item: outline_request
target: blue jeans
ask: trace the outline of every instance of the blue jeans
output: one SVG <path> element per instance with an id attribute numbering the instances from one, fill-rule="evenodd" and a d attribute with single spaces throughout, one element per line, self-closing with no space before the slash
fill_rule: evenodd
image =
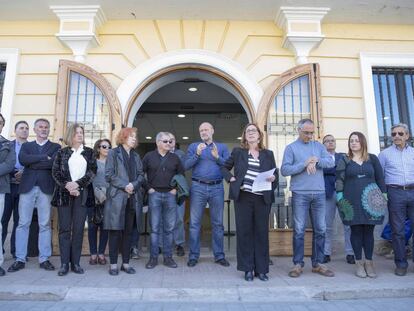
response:
<path id="1" fill-rule="evenodd" d="M 334 234 L 334 223 L 337 209 L 336 202 L 336 192 L 334 192 L 331 198 L 326 198 L 326 231 L 325 240 L 324 255 L 331 255 L 332 251 L 332 238 Z M 345 255 L 354 255 L 353 249 L 350 241 L 351 231 L 350 226 L 344 225 L 344 239 Z"/>
<path id="2" fill-rule="evenodd" d="M 151 246 L 150 257 L 158 257 L 158 251 L 160 230 L 163 232 L 163 253 L 164 257 L 172 257 L 173 232 L 176 221 L 176 195 L 169 192 L 156 192 L 149 194 L 149 206 L 151 229 Z M 161 230 L 161 218 L 163 225 L 163 229 Z"/>
<path id="3" fill-rule="evenodd" d="M 314 267 L 323 262 L 324 256 L 325 235 L 326 229 L 325 217 L 326 207 L 326 198 L 324 192 L 318 193 L 302 194 L 304 193 L 293 192 L 292 200 L 293 210 L 294 229 L 293 238 L 293 264 L 300 264 L 303 268 L 304 264 L 304 240 L 307 216 L 309 212 L 313 227 L 312 246 L 312 257 L 311 255 L 312 266 Z"/>
<path id="4" fill-rule="evenodd" d="M 209 204 L 210 218 L 212 226 L 212 246 L 214 257 L 216 261 L 224 258 L 224 232 L 223 221 L 224 199 L 224 192 L 223 183 L 215 185 L 209 185 L 200 183 L 193 181 L 192 183 L 190 197 L 190 217 L 189 244 L 190 248 L 189 259 L 193 259 L 198 260 L 200 253 L 200 232 L 203 213 L 207 203 Z"/>
<path id="5" fill-rule="evenodd" d="M 3 215 L 4 205 L 5 199 L 5 195 L 4 193 L 0 193 L 0 219 Z M 4 261 L 3 252 L 3 246 L 2 239 L 0 239 L 0 267 L 1 267 Z M 0 233 L 2 229 L 2 225 L 0 221 Z"/>
<path id="6" fill-rule="evenodd" d="M 387 187 L 388 197 L 389 220 L 392 231 L 392 244 L 394 252 L 394 259 L 396 267 L 403 268 L 408 268 L 408 263 L 406 254 L 405 231 L 405 221 L 407 217 L 411 220 L 412 229 L 414 229 L 414 190 L 406 190 Z"/>
<path id="7" fill-rule="evenodd" d="M 176 221 L 173 232 L 173 241 L 175 245 L 179 246 L 183 246 L 185 241 L 184 219 L 185 209 L 185 202 L 184 202 L 180 205 L 176 204 Z M 160 231 L 159 240 L 159 247 L 161 247 L 162 249 L 163 243 L 163 239 L 161 233 L 163 231 Z M 161 226 L 160 230 L 162 230 L 162 219 L 161 222 Z"/>
<path id="8" fill-rule="evenodd" d="M 92 222 L 92 218 L 94 214 L 95 207 L 88 207 L 87 211 L 88 219 L 88 236 L 90 255 L 104 255 L 108 240 L 108 231 L 103 229 L 103 222 L 98 225 Z M 99 236 L 99 248 L 98 245 L 98 229 L 100 233 Z"/>
<path id="9" fill-rule="evenodd" d="M 20 194 L 19 203 L 19 223 L 16 232 L 16 260 L 22 262 L 26 261 L 28 239 L 29 237 L 29 230 L 32 219 L 33 211 L 35 207 L 37 208 L 39 228 L 39 239 L 38 243 L 39 251 L 39 262 L 41 263 L 47 260 L 51 255 L 51 230 L 50 226 L 51 202 L 52 195 L 43 193 L 37 185 L 30 192 Z"/>

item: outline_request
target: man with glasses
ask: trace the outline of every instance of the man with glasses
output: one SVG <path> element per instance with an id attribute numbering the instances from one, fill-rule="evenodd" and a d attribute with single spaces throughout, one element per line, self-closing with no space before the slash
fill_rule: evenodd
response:
<path id="1" fill-rule="evenodd" d="M 381 152 L 378 157 L 383 168 L 388 195 L 388 199 L 389 219 L 392 231 L 392 244 L 394 252 L 394 259 L 396 267 L 394 273 L 399 276 L 406 276 L 408 265 L 405 243 L 405 221 L 407 217 L 411 220 L 412 229 L 414 229 L 414 148 L 408 145 L 409 135 L 409 127 L 405 124 L 402 123 L 391 126 L 391 133 L 393 144 Z"/>
<path id="2" fill-rule="evenodd" d="M 0 135 L 0 212 L 0 218 L 2 217 L 4 208 L 5 198 L 5 194 L 10 192 L 10 174 L 14 169 L 16 159 L 14 149 L 12 145 L 7 139 Z M 2 240 L 0 238 L 0 276 L 5 276 L 5 271 L 2 267 L 3 261 L 4 261 Z M 0 134 L 1 134 L 3 128 L 5 123 L 5 120 L 2 114 L 0 112 Z M 2 226 L 0 222 L 0 234 L 2 230 Z"/>
<path id="3" fill-rule="evenodd" d="M 163 233 L 163 247 L 164 265 L 171 268 L 175 268 L 178 266 L 172 258 L 173 232 L 176 221 L 176 190 L 170 184 L 173 177 L 178 174 L 184 174 L 184 169 L 180 160 L 176 154 L 170 152 L 173 143 L 168 132 L 159 132 L 156 137 L 156 141 L 157 149 L 146 154 L 143 159 L 143 170 L 147 176 L 147 186 L 149 198 L 149 206 L 151 230 L 151 243 L 150 258 L 146 265 L 146 269 L 151 269 L 158 265 L 159 243 L 159 238 L 160 232 Z M 163 228 L 160 228 L 161 218 L 163 223 Z"/>
<path id="4" fill-rule="evenodd" d="M 323 143 L 331 157 L 335 162 L 335 167 L 323 169 L 325 185 L 326 205 L 326 231 L 323 263 L 328 263 L 332 259 L 330 258 L 332 251 L 332 240 L 334 231 L 333 228 L 337 209 L 336 202 L 336 192 L 335 188 L 336 174 L 336 165 L 343 155 L 343 154 L 336 152 L 336 141 L 333 135 L 328 134 L 324 136 Z M 344 226 L 345 250 L 347 264 L 355 264 L 355 259 L 354 254 L 350 240 L 351 231 L 349 226 Z"/>
<path id="5" fill-rule="evenodd" d="M 315 126 L 313 121 L 309 119 L 303 119 L 298 122 L 298 130 L 299 138 L 295 141 L 287 146 L 284 153 L 281 169 L 282 176 L 291 176 L 290 189 L 292 191 L 293 221 L 294 230 L 293 235 L 293 262 L 294 266 L 289 273 L 289 277 L 298 277 L 303 273 L 304 259 L 304 240 L 307 216 L 309 213 L 312 219 L 313 228 L 312 249 L 312 272 L 320 274 L 324 276 L 330 277 L 334 276 L 333 271 L 323 264 L 326 226 L 325 221 L 326 205 L 323 169 L 334 167 L 335 163 L 332 158 L 321 143 L 313 140 L 314 130 Z"/>
<path id="6" fill-rule="evenodd" d="M 199 130 L 200 136 L 202 141 L 191 144 L 188 149 L 185 164 L 185 169 L 192 169 L 192 183 L 190 193 L 190 217 L 189 244 L 190 248 L 189 259 L 187 265 L 192 268 L 197 264 L 200 254 L 200 232 L 202 218 L 207 202 L 209 206 L 210 216 L 212 227 L 212 246 L 215 262 L 223 266 L 227 267 L 231 264 L 225 259 L 224 248 L 224 232 L 223 221 L 224 199 L 223 176 L 220 169 L 229 156 L 227 146 L 213 141 L 214 128 L 210 123 L 205 122 L 200 125 Z"/>

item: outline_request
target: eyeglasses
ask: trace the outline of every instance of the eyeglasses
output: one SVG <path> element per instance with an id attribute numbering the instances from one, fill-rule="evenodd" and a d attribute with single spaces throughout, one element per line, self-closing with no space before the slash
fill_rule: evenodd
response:
<path id="1" fill-rule="evenodd" d="M 335 143 L 335 140 L 326 140 L 322 143 Z"/>
<path id="2" fill-rule="evenodd" d="M 305 135 L 309 136 L 314 134 L 313 130 L 312 132 L 308 131 L 305 131 L 301 130 L 301 132 Z"/>
<path id="3" fill-rule="evenodd" d="M 174 143 L 173 142 L 172 140 L 163 140 L 162 142 L 165 144 L 169 143 L 170 144 Z"/>
<path id="4" fill-rule="evenodd" d="M 111 149 L 111 146 L 105 145 L 100 145 L 100 148 L 105 149 Z"/>
<path id="5" fill-rule="evenodd" d="M 391 133 L 392 137 L 395 137 L 397 134 L 401 137 L 405 135 L 405 133 L 403 132 L 393 132 Z"/>
<path id="6" fill-rule="evenodd" d="M 248 129 L 247 128 L 246 133 L 257 133 L 258 132 L 257 129 Z"/>

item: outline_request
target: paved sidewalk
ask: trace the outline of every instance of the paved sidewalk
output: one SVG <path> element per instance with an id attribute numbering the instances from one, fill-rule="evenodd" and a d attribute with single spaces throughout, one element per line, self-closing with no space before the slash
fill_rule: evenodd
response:
<path id="1" fill-rule="evenodd" d="M 263 282 L 255 278 L 253 282 L 244 281 L 244 274 L 236 270 L 236 257 L 227 257 L 232 265 L 227 268 L 215 264 L 210 256 L 204 255 L 195 268 L 186 267 L 186 257 L 176 259 L 179 266 L 176 270 L 165 267 L 161 264 L 152 270 L 145 269 L 146 257 L 136 260 L 131 260 L 130 264 L 136 268 L 138 274 L 128 275 L 122 272 L 116 277 L 108 275 L 108 266 L 89 266 L 87 257 L 83 257 L 81 264 L 86 271 L 84 275 L 77 275 L 71 272 L 66 277 L 58 277 L 56 271 L 51 272 L 40 269 L 36 258 L 31 258 L 23 270 L 0 277 L 0 300 L 48 300 L 113 302 L 114 301 L 165 301 L 186 302 L 190 301 L 211 302 L 251 302 L 331 300 L 342 299 L 414 297 L 414 276 L 412 264 L 406 277 L 398 277 L 393 274 L 394 262 L 377 256 L 374 260 L 378 275 L 377 279 L 361 279 L 354 276 L 354 266 L 346 263 L 343 256 L 334 257 L 329 266 L 335 271 L 336 276 L 332 278 L 324 277 L 311 272 L 310 259 L 307 258 L 304 273 L 299 279 L 290 278 L 287 273 L 291 265 L 291 257 L 272 257 L 275 265 L 270 266 L 269 281 Z M 52 257 L 51 262 L 59 267 L 59 257 Z M 13 262 L 9 259 L 2 265 L 6 270 Z"/>

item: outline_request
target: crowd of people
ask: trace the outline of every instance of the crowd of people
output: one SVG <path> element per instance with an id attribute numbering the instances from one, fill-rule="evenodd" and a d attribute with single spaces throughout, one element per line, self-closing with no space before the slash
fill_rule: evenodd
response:
<path id="1" fill-rule="evenodd" d="M 237 270 L 242 271 L 246 281 L 252 281 L 256 277 L 263 281 L 269 280 L 269 217 L 279 179 L 279 173 L 273 152 L 264 146 L 264 134 L 256 124 L 250 123 L 243 129 L 240 146 L 229 152 L 227 146 L 213 140 L 214 127 L 206 121 L 199 126 L 200 141 L 190 144 L 186 154 L 177 148 L 174 134 L 160 131 L 156 137 L 156 148 L 141 159 L 136 150 L 138 138 L 137 128 L 122 128 L 117 135 L 115 149 L 109 139 L 98 139 L 92 149 L 85 145 L 85 133 L 82 124 L 71 124 L 66 131 L 62 146 L 49 140 L 50 122 L 41 117 L 34 122 L 35 141 L 27 142 L 30 127 L 25 120 L 15 123 L 15 140 L 9 141 L 0 135 L 0 210 L 2 238 L 0 244 L 3 248 L 12 214 L 14 223 L 11 236 L 10 250 L 15 262 L 6 270 L 13 273 L 25 268 L 27 257 L 29 230 L 34 209 L 37 210 L 39 230 L 39 267 L 52 272 L 55 268 L 49 259 L 52 253 L 50 220 L 52 206 L 57 207 L 60 261 L 59 276 L 67 275 L 70 270 L 77 274 L 83 274 L 84 270 L 80 264 L 85 223 L 87 219 L 90 256 L 89 265 L 108 265 L 105 255 L 108 244 L 109 256 L 109 274 L 115 276 L 121 271 L 133 275 L 137 271 L 129 263 L 131 257 L 138 258 L 135 234 L 139 233 L 144 206 L 148 206 L 151 228 L 149 258 L 145 268 L 154 269 L 158 264 L 158 257 L 162 253 L 164 266 L 171 268 L 178 267 L 172 255 L 185 256 L 184 203 L 189 198 L 190 213 L 187 267 L 197 266 L 200 255 L 200 233 L 203 214 L 208 203 L 212 231 L 212 249 L 215 263 L 225 267 L 231 266 L 224 254 L 224 229 L 223 224 L 224 192 L 223 179 L 229 183 L 229 198 L 234 201 L 237 239 Z M 392 232 L 392 242 L 395 255 L 395 275 L 406 275 L 408 264 L 405 251 L 404 223 L 407 217 L 414 223 L 414 149 L 408 145 L 409 130 L 406 124 L 396 124 L 391 129 L 393 144 L 377 156 L 368 152 L 366 138 L 361 132 L 352 132 L 349 136 L 347 153 L 337 153 L 334 135 L 326 135 L 321 143 L 314 139 L 315 125 L 311 119 L 303 119 L 297 124 L 298 138 L 286 147 L 280 169 L 281 176 L 290 176 L 290 190 L 292 194 L 293 229 L 293 266 L 288 275 L 297 278 L 304 272 L 304 238 L 309 214 L 313 229 L 311 262 L 313 272 L 331 278 L 336 274 L 327 265 L 331 260 L 335 216 L 337 209 L 343 223 L 346 261 L 356 266 L 355 274 L 359 277 L 376 277 L 373 259 L 375 225 L 381 225 L 388 211 Z M 0 254 L 0 277 L 7 272 L 2 268 L 4 250 Z M 191 169 L 191 187 L 183 174 Z M 0 113 L 0 134 L 6 120 Z M 259 175 L 265 178 L 258 188 L 256 181 Z M 118 266 L 119 252 L 122 262 Z"/>

